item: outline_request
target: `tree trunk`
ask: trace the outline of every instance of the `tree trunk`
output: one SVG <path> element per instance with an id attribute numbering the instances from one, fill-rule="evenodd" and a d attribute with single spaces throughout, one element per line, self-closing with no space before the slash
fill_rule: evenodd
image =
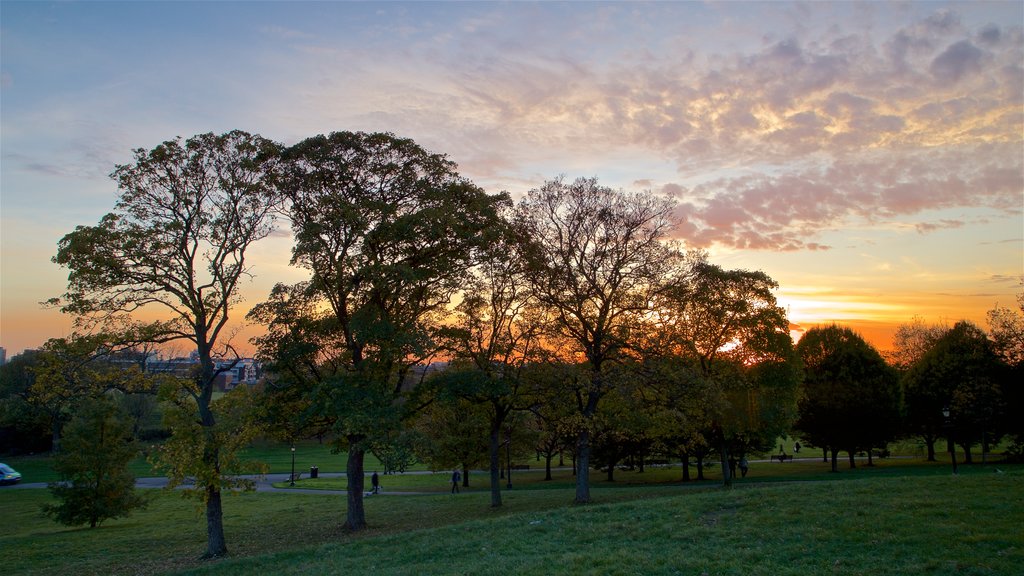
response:
<path id="1" fill-rule="evenodd" d="M 223 514 L 221 498 L 221 492 L 218 486 L 206 486 L 207 540 L 207 550 L 203 557 L 208 559 L 220 557 L 227 554 L 227 549 L 223 526 Z"/>
<path id="2" fill-rule="evenodd" d="M 930 436 L 925 436 L 924 439 L 926 445 L 927 453 L 927 461 L 932 462 L 936 461 L 935 443 L 936 439 Z"/>
<path id="3" fill-rule="evenodd" d="M 867 449 L 868 459 L 867 466 L 872 467 L 873 465 L 874 467 L 872 449 Z"/>
<path id="4" fill-rule="evenodd" d="M 724 440 L 720 445 L 720 457 L 721 461 L 720 465 L 722 470 L 723 485 L 729 489 L 732 485 L 732 478 L 728 458 L 728 450 Z"/>
<path id="5" fill-rule="evenodd" d="M 360 442 L 364 439 L 362 435 L 348 435 L 349 449 L 346 467 L 347 479 L 347 517 L 345 528 L 352 531 L 358 531 L 366 528 L 364 504 L 364 463 L 365 451 Z"/>
<path id="6" fill-rule="evenodd" d="M 491 500 L 490 506 L 494 508 L 502 507 L 502 501 L 500 483 L 500 424 L 496 426 L 492 424 L 490 432 L 489 445 L 489 469 Z"/>
<path id="7" fill-rule="evenodd" d="M 200 378 L 201 392 L 197 400 L 197 404 L 204 435 L 203 467 L 211 473 L 204 488 L 206 495 L 207 536 L 208 542 L 204 558 L 216 558 L 227 554 L 226 540 L 223 527 L 223 514 L 220 485 L 219 441 L 214 430 L 216 420 L 210 408 L 212 397 L 215 371 L 208 346 L 198 346 L 201 373 Z"/>
<path id="8" fill-rule="evenodd" d="M 553 457 L 552 454 L 548 453 L 545 458 L 545 476 L 544 481 L 551 481 L 552 479 L 551 471 L 552 465 L 552 461 Z"/>
<path id="9" fill-rule="evenodd" d="M 691 480 L 689 466 L 690 462 L 690 458 L 689 454 L 685 452 L 681 454 L 682 476 L 682 482 L 688 482 Z"/>
<path id="10" fill-rule="evenodd" d="M 850 469 L 855 469 L 856 467 L 855 456 L 855 451 L 851 449 L 852 450 L 848 450 L 848 454 L 849 464 Z"/>
<path id="11" fill-rule="evenodd" d="M 696 460 L 697 470 L 697 481 L 701 481 L 705 480 L 703 468 L 704 468 L 703 462 L 703 458 L 699 455 Z"/>
<path id="12" fill-rule="evenodd" d="M 964 455 L 964 464 L 973 464 L 972 445 L 968 444 L 962 444 Z"/>
<path id="13" fill-rule="evenodd" d="M 590 444 L 589 417 L 586 422 L 578 437 L 575 472 L 576 470 L 576 490 L 575 503 L 580 504 L 590 503 L 589 469 L 589 464 L 591 448 Z"/>
<path id="14" fill-rule="evenodd" d="M 823 447 L 823 460 L 824 464 L 829 462 L 829 458 L 828 449 L 827 447 Z"/>
<path id="15" fill-rule="evenodd" d="M 470 471 L 468 467 L 464 465 L 462 469 L 462 487 L 469 487 L 469 475 Z"/>
<path id="16" fill-rule="evenodd" d="M 609 457 L 607 464 L 607 469 L 606 478 L 608 482 L 614 482 L 614 472 L 616 463 L 616 459 L 613 457 Z"/>
<path id="17" fill-rule="evenodd" d="M 831 454 L 831 472 L 838 472 L 837 464 L 838 452 L 840 451 L 837 449 L 832 449 Z"/>

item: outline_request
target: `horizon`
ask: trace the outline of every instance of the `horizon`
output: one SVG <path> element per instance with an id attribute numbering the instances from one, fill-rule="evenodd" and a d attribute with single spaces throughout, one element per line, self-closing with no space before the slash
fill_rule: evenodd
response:
<path id="1" fill-rule="evenodd" d="M 492 194 L 507 190 L 515 200 L 554 177 L 596 177 L 603 186 L 668 195 L 679 201 L 674 238 L 706 251 L 719 266 L 763 271 L 779 283 L 778 302 L 802 330 L 834 323 L 853 328 L 879 350 L 890 350 L 895 329 L 918 318 L 932 325 L 969 320 L 987 331 L 986 313 L 997 306 L 1014 307 L 1024 279 L 1024 8 L 1022 2 L 779 3 L 280 3 L 43 3 L 4 0 L 0 5 L 0 343 L 9 358 L 70 332 L 71 319 L 38 304 L 66 289 L 66 272 L 50 262 L 60 238 L 79 225 L 92 225 L 113 209 L 117 188 L 107 175 L 137 148 L 149 149 L 173 137 L 241 129 L 287 144 L 337 130 L 394 132 L 458 163 L 460 173 Z M 257 267 L 233 316 L 243 350 L 255 328 L 241 326 L 246 310 L 265 299 L 276 282 L 296 282 L 306 274 L 288 266 L 292 235 L 281 232 L 255 245 L 249 256 Z"/>

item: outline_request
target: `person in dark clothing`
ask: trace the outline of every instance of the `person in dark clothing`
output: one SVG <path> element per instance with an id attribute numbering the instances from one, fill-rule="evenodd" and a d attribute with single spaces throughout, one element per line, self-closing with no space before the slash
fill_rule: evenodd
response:
<path id="1" fill-rule="evenodd" d="M 739 467 L 742 477 L 746 477 L 749 467 L 748 459 L 744 456 L 742 456 L 739 462 Z"/>
<path id="2" fill-rule="evenodd" d="M 452 494 L 458 493 L 460 492 L 459 485 L 461 478 L 461 474 L 458 470 L 454 470 L 451 477 L 452 488 L 451 491 Z"/>
<path id="3" fill-rule="evenodd" d="M 380 485 L 378 473 L 374 471 L 371 477 L 372 493 L 375 494 L 379 494 L 380 490 Z"/>

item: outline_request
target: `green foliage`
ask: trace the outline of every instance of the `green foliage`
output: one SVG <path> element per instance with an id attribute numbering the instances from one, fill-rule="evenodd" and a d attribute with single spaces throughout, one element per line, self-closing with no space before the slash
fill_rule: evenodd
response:
<path id="1" fill-rule="evenodd" d="M 167 455 L 177 454 L 187 460 L 171 468 L 198 470 L 199 488 L 207 490 L 207 557 L 226 554 L 219 489 L 221 485 L 218 439 L 226 437 L 215 429 L 218 416 L 210 407 L 216 377 L 213 354 L 231 355 L 234 351 L 222 339 L 233 306 L 238 302 L 240 282 L 251 275 L 245 254 L 253 243 L 269 235 L 274 230 L 274 216 L 281 203 L 274 186 L 281 147 L 265 138 L 236 130 L 220 135 L 209 133 L 166 141 L 151 150 L 135 149 L 132 163 L 117 166 L 111 175 L 121 191 L 113 211 L 104 216 L 96 226 L 80 226 L 60 240 L 54 262 L 69 270 L 67 292 L 50 303 L 73 315 L 78 326 L 114 329 L 132 342 L 162 343 L 183 340 L 194 345 L 200 363 L 193 386 L 185 388 L 195 402 L 195 415 L 168 415 L 168 422 L 182 427 L 174 432 L 180 440 L 201 438 L 202 466 L 196 466 L 191 456 L 196 452 L 173 442 Z M 144 323 L 138 316 L 155 310 L 168 318 Z M 195 428 L 196 422 L 206 430 L 200 435 Z"/>
<path id="2" fill-rule="evenodd" d="M 417 453 L 432 469 L 473 468 L 483 467 L 488 460 L 488 441 L 490 426 L 487 406 L 462 400 L 454 400 L 446 402 L 435 402 L 417 417 L 415 427 L 421 440 L 418 444 Z"/>
<path id="3" fill-rule="evenodd" d="M 850 453 L 882 446 L 896 437 L 900 423 L 900 395 L 897 375 L 876 350 L 850 329 L 833 325 L 813 328 L 802 337 L 796 348 L 805 366 L 803 393 L 799 402 L 799 418 L 794 426 L 811 445 L 827 448 L 833 451 L 844 450 Z"/>
<path id="4" fill-rule="evenodd" d="M 295 234 L 292 263 L 311 271 L 311 280 L 290 287 L 276 286 L 269 301 L 255 308 L 250 317 L 269 325 L 268 335 L 257 340 L 261 356 L 268 360 L 274 386 L 295 388 L 290 397 L 298 410 L 314 414 L 328 424 L 349 451 L 349 527 L 355 530 L 365 527 L 362 504 L 362 458 L 367 448 L 397 432 L 402 418 L 418 405 L 405 401 L 419 382 L 410 368 L 429 359 L 439 348 L 433 337 L 437 319 L 457 291 L 496 227 L 499 207 L 508 203 L 507 195 L 490 196 L 458 174 L 453 163 L 441 155 L 429 153 L 412 141 L 383 133 L 337 132 L 306 139 L 283 152 L 283 171 L 277 184 L 288 201 L 287 211 Z"/>
<path id="5" fill-rule="evenodd" d="M 53 465 L 61 480 L 48 485 L 50 490 L 60 504 L 44 506 L 44 511 L 60 523 L 71 526 L 86 524 L 94 528 L 105 520 L 126 516 L 134 510 L 145 506 L 146 500 L 135 493 L 135 478 L 128 469 L 128 465 L 138 452 L 131 440 L 131 426 L 119 411 L 116 403 L 104 396 L 84 401 L 77 408 L 75 418 L 65 427 L 62 451 L 55 457 Z"/>
<path id="6" fill-rule="evenodd" d="M 241 459 L 240 454 L 262 431 L 255 395 L 247 386 L 240 386 L 212 401 L 211 408 L 218 416 L 214 426 L 204 426 L 199 416 L 199 411 L 193 396 L 182 389 L 192 382 L 180 381 L 166 383 L 160 390 L 160 397 L 164 404 L 164 424 L 173 431 L 172 436 L 160 446 L 151 459 L 155 468 L 168 477 L 171 488 L 192 482 L 183 489 L 183 493 L 206 502 L 210 496 L 212 487 L 218 491 L 226 489 L 254 489 L 252 480 L 237 477 L 238 474 L 264 473 L 267 469 L 261 462 Z"/>
<path id="7" fill-rule="evenodd" d="M 992 443 L 1006 430 L 1002 427 L 1004 410 L 1011 407 L 1004 401 L 1004 390 L 1010 389 L 1010 371 L 996 353 L 984 332 L 969 322 L 960 321 L 938 340 L 904 376 L 903 383 L 909 427 L 917 433 L 947 434 L 942 409 L 949 408 L 952 431 L 957 442 L 969 450 L 970 446 L 981 441 L 984 433 Z"/>
<path id="8" fill-rule="evenodd" d="M 0 453 L 26 453 L 46 451 L 50 449 L 52 442 L 51 416 L 43 408 L 30 402 L 30 394 L 36 379 L 35 368 L 39 365 L 41 353 L 35 351 L 27 351 L 13 358 L 0 368 Z"/>

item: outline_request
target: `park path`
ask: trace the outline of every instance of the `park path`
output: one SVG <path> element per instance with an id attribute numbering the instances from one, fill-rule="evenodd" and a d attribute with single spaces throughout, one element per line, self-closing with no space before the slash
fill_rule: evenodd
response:
<path id="1" fill-rule="evenodd" d="M 348 494 L 346 490 L 309 489 L 294 487 L 277 488 L 272 484 L 288 481 L 290 475 L 286 473 L 273 473 L 264 475 L 244 475 L 239 477 L 255 481 L 256 492 L 277 493 L 325 494 L 343 495 Z M 136 487 L 143 489 L 162 489 L 167 487 L 168 479 L 164 477 L 138 477 L 136 481 Z M 384 491 L 377 495 L 396 496 L 403 496 L 445 494 L 445 492 Z M 47 483 L 38 482 L 34 483 L 29 482 L 3 487 L 3 489 L 39 489 L 47 487 Z M 327 478 L 343 478 L 347 474 L 338 472 L 321 472 L 318 477 Z M 433 474 L 429 471 L 412 471 L 404 474 Z"/>

